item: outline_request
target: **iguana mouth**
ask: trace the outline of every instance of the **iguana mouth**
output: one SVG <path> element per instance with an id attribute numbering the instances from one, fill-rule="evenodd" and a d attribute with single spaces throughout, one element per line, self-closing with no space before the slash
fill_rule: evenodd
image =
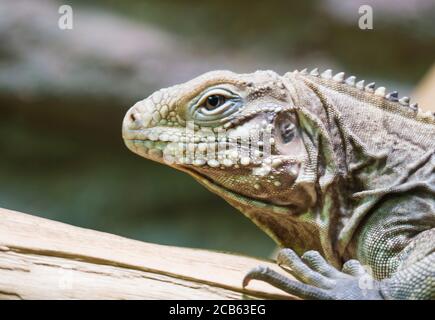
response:
<path id="1" fill-rule="evenodd" d="M 245 201 L 258 200 L 257 198 L 251 197 L 237 193 L 230 189 L 214 181 L 206 175 L 201 172 L 199 168 L 192 164 L 190 165 L 182 163 L 166 163 L 163 154 L 166 148 L 170 142 L 162 141 L 158 141 L 135 139 L 124 139 L 126 146 L 133 152 L 146 158 L 157 162 L 168 165 L 174 168 L 187 173 L 204 185 L 210 190 L 219 194 L 224 191 L 245 199 Z M 201 166 L 201 169 L 208 168 L 214 168 L 206 163 Z M 253 165 L 249 165 L 250 168 Z"/>
<path id="2" fill-rule="evenodd" d="M 295 186 L 299 168 L 299 163 L 295 162 L 293 164 L 286 158 L 281 155 L 271 155 L 268 159 L 247 161 L 242 158 L 235 158 L 225 157 L 218 160 L 215 158 L 206 161 L 202 158 L 196 159 L 188 159 L 184 153 L 178 158 L 168 150 L 172 142 L 156 140 L 128 139 L 124 136 L 127 147 L 135 153 L 146 158 L 172 167 L 189 174 L 209 189 L 220 194 L 224 189 L 234 199 L 242 197 L 247 201 L 257 200 L 264 204 L 270 204 L 285 205 L 286 193 L 291 191 Z M 292 176 L 288 170 L 279 174 L 280 166 L 286 167 L 293 166 L 295 172 Z M 199 143 L 189 143 L 193 149 L 197 150 Z M 240 145 L 235 143 L 231 145 L 235 148 Z M 181 144 L 183 147 L 187 144 L 178 142 L 177 145 Z M 222 154 L 216 153 L 215 156 L 222 156 Z"/>
<path id="3" fill-rule="evenodd" d="M 275 161 L 275 163 L 279 162 L 279 155 L 267 154 L 263 153 L 263 145 L 257 146 L 254 151 L 252 145 L 242 143 L 237 139 L 228 139 L 223 141 L 216 139 L 203 139 L 199 137 L 187 138 L 181 135 L 171 135 L 167 133 L 159 134 L 159 128 L 151 128 L 147 130 L 127 130 L 123 132 L 123 136 L 126 146 L 132 151 L 146 158 L 169 165 L 174 163 L 183 164 L 190 164 L 194 166 L 215 168 L 233 167 L 237 168 L 242 167 L 248 167 L 253 164 L 257 165 L 261 165 L 264 156 L 267 156 Z M 273 146 L 269 149 L 271 153 L 274 151 Z"/>

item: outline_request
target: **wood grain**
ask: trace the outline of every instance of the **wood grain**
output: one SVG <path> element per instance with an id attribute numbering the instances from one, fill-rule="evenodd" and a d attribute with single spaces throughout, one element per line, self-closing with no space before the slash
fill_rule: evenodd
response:
<path id="1" fill-rule="evenodd" d="M 204 250 L 167 246 L 141 242 L 102 232 L 82 228 L 0 208 L 0 299 L 251 299 L 288 299 L 293 297 L 265 283 L 253 280 L 245 290 L 241 286 L 242 278 L 247 271 L 260 264 L 268 266 L 280 272 L 284 272 L 272 262 L 238 255 Z"/>

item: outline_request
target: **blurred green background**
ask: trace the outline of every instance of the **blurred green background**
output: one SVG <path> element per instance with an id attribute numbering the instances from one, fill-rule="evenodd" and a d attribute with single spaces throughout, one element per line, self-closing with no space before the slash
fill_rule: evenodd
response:
<path id="1" fill-rule="evenodd" d="M 18 0 L 0 2 L 0 206 L 84 227 L 95 229 L 155 243 L 206 248 L 267 257 L 275 247 L 272 241 L 249 221 L 216 195 L 210 193 L 185 174 L 138 157 L 126 149 L 121 138 L 121 121 L 128 108 L 157 89 L 185 81 L 201 73 L 214 69 L 228 69 L 240 72 L 250 72 L 260 69 L 272 69 L 281 73 L 297 68 L 312 67 L 329 68 L 347 72 L 409 94 L 434 61 L 435 53 L 435 1 L 429 0 L 337 1 L 266 1 L 262 2 L 217 0 L 207 1 L 88 1 Z M 374 30 L 358 29 L 358 7 L 363 4 L 373 5 Z M 73 7 L 73 30 L 58 29 L 59 7 L 63 3 Z"/>

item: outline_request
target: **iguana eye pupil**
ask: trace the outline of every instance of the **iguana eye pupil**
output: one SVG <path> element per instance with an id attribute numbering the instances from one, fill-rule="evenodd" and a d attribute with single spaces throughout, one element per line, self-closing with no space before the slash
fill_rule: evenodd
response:
<path id="1" fill-rule="evenodd" d="M 226 98 L 220 95 L 212 95 L 208 97 L 207 98 L 205 106 L 205 107 L 210 110 L 218 107 L 224 103 Z"/>

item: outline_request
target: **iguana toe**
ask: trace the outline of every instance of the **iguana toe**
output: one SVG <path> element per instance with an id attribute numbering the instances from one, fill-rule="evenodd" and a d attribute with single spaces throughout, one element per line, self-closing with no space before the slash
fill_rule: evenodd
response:
<path id="1" fill-rule="evenodd" d="M 312 269 L 327 277 L 338 277 L 339 273 L 340 273 L 337 269 L 332 266 L 323 258 L 319 252 L 314 250 L 312 250 L 305 252 L 301 257 L 301 259 Z"/>
<path id="2" fill-rule="evenodd" d="M 323 275 L 318 272 L 313 270 L 302 261 L 301 258 L 292 250 L 287 248 L 283 249 L 278 253 L 277 262 L 281 267 L 286 266 L 290 267 L 290 270 L 288 270 L 291 274 L 305 283 L 314 285 L 321 288 L 329 288 L 333 286 L 333 282 L 329 279 Z"/>
<path id="3" fill-rule="evenodd" d="M 250 271 L 246 274 L 243 280 L 243 287 L 247 286 L 252 279 L 260 280 L 270 284 L 290 294 L 301 298 L 308 299 L 330 299 L 330 298 L 325 290 L 297 281 L 292 280 L 289 278 L 269 268 L 261 266 L 258 266 Z"/>
<path id="4" fill-rule="evenodd" d="M 348 261 L 343 265 L 342 272 L 344 273 L 355 276 L 361 276 L 367 273 L 367 272 L 364 268 L 360 263 L 359 261 L 353 259 Z"/>

